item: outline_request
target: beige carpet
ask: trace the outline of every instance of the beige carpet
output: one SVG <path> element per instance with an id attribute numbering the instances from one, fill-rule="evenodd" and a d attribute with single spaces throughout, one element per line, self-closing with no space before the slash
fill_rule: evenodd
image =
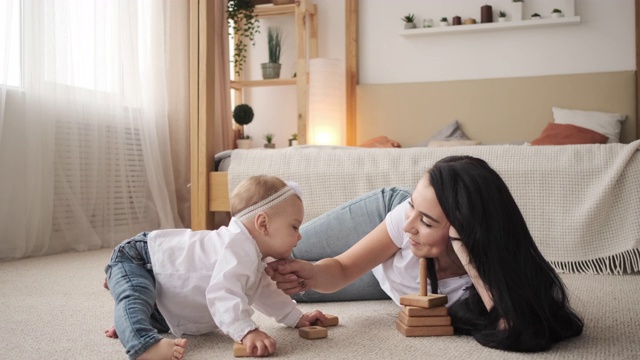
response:
<path id="1" fill-rule="evenodd" d="M 304 311 L 319 309 L 340 317 L 340 325 L 329 329 L 328 339 L 306 340 L 299 337 L 295 329 L 285 328 L 258 314 L 254 317 L 267 332 L 277 340 L 278 348 L 274 358 L 305 359 L 416 359 L 420 358 L 461 359 L 640 359 L 640 275 L 563 275 L 576 308 L 585 318 L 585 332 L 581 337 L 561 344 L 548 352 L 539 354 L 519 354 L 497 351 L 483 347 L 468 337 L 405 338 L 393 327 L 399 308 L 389 301 L 300 304 Z M 102 331 L 112 324 L 113 302 L 108 292 L 102 288 L 103 269 L 112 251 L 105 249 L 83 253 L 72 253 L 0 263 L 0 333 L 4 342 L 0 358 L 13 360 L 26 359 L 127 359 L 119 341 L 106 338 Z M 232 341 L 220 332 L 199 337 L 189 336 L 188 359 L 232 359 Z"/>

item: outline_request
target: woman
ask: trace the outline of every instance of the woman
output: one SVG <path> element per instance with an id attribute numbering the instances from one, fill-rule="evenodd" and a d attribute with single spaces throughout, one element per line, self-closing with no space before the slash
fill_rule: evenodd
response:
<path id="1" fill-rule="evenodd" d="M 299 260 L 283 260 L 271 264 L 268 272 L 282 290 L 290 295 L 313 288 L 296 299 L 303 301 L 358 300 L 382 298 L 386 294 L 398 304 L 400 296 L 419 292 L 418 258 L 433 258 L 436 270 L 429 273 L 430 288 L 449 297 L 449 311 L 456 333 L 472 335 L 482 345 L 505 350 L 529 352 L 547 350 L 555 343 L 581 334 L 584 322 L 570 307 L 563 282 L 538 250 L 521 213 L 507 186 L 498 174 L 483 160 L 467 156 L 451 156 L 438 161 L 421 179 L 413 193 L 394 188 L 372 192 L 305 224 L 301 230 L 303 238 L 293 255 L 316 263 Z M 341 289 L 334 295 L 325 296 L 317 293 L 331 293 Z"/>

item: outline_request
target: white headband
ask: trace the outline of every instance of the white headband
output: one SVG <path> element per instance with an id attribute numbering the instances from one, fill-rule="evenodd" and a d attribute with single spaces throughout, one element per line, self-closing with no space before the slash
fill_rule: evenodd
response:
<path id="1" fill-rule="evenodd" d="M 290 196 L 295 194 L 301 198 L 301 192 L 299 187 L 297 183 L 293 182 L 286 182 L 287 186 L 284 187 L 280 190 L 274 194 L 259 202 L 245 209 L 234 216 L 235 217 L 242 221 L 242 220 L 250 218 L 261 212 L 266 210 L 276 205 L 286 199 Z"/>

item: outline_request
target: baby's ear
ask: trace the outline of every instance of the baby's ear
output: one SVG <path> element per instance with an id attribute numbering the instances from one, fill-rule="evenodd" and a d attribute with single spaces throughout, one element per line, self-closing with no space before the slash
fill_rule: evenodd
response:
<path id="1" fill-rule="evenodd" d="M 263 235 L 267 235 L 268 231 L 268 225 L 269 219 L 266 213 L 262 212 L 260 212 L 255 216 L 254 221 L 254 225 L 257 231 L 258 231 Z"/>

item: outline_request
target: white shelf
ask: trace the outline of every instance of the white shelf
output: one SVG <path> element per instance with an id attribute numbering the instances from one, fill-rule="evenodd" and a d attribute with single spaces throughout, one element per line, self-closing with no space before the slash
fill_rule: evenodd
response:
<path id="1" fill-rule="evenodd" d="M 487 31 L 496 31 L 518 29 L 540 27 L 562 26 L 579 24 L 581 20 L 580 16 L 575 16 L 571 17 L 552 18 L 534 19 L 530 19 L 518 21 L 497 22 L 489 23 L 481 23 L 465 25 L 447 26 L 440 26 L 428 28 L 420 28 L 401 30 L 400 35 L 404 37 L 408 37 L 443 34 L 450 33 L 478 32 Z"/>

